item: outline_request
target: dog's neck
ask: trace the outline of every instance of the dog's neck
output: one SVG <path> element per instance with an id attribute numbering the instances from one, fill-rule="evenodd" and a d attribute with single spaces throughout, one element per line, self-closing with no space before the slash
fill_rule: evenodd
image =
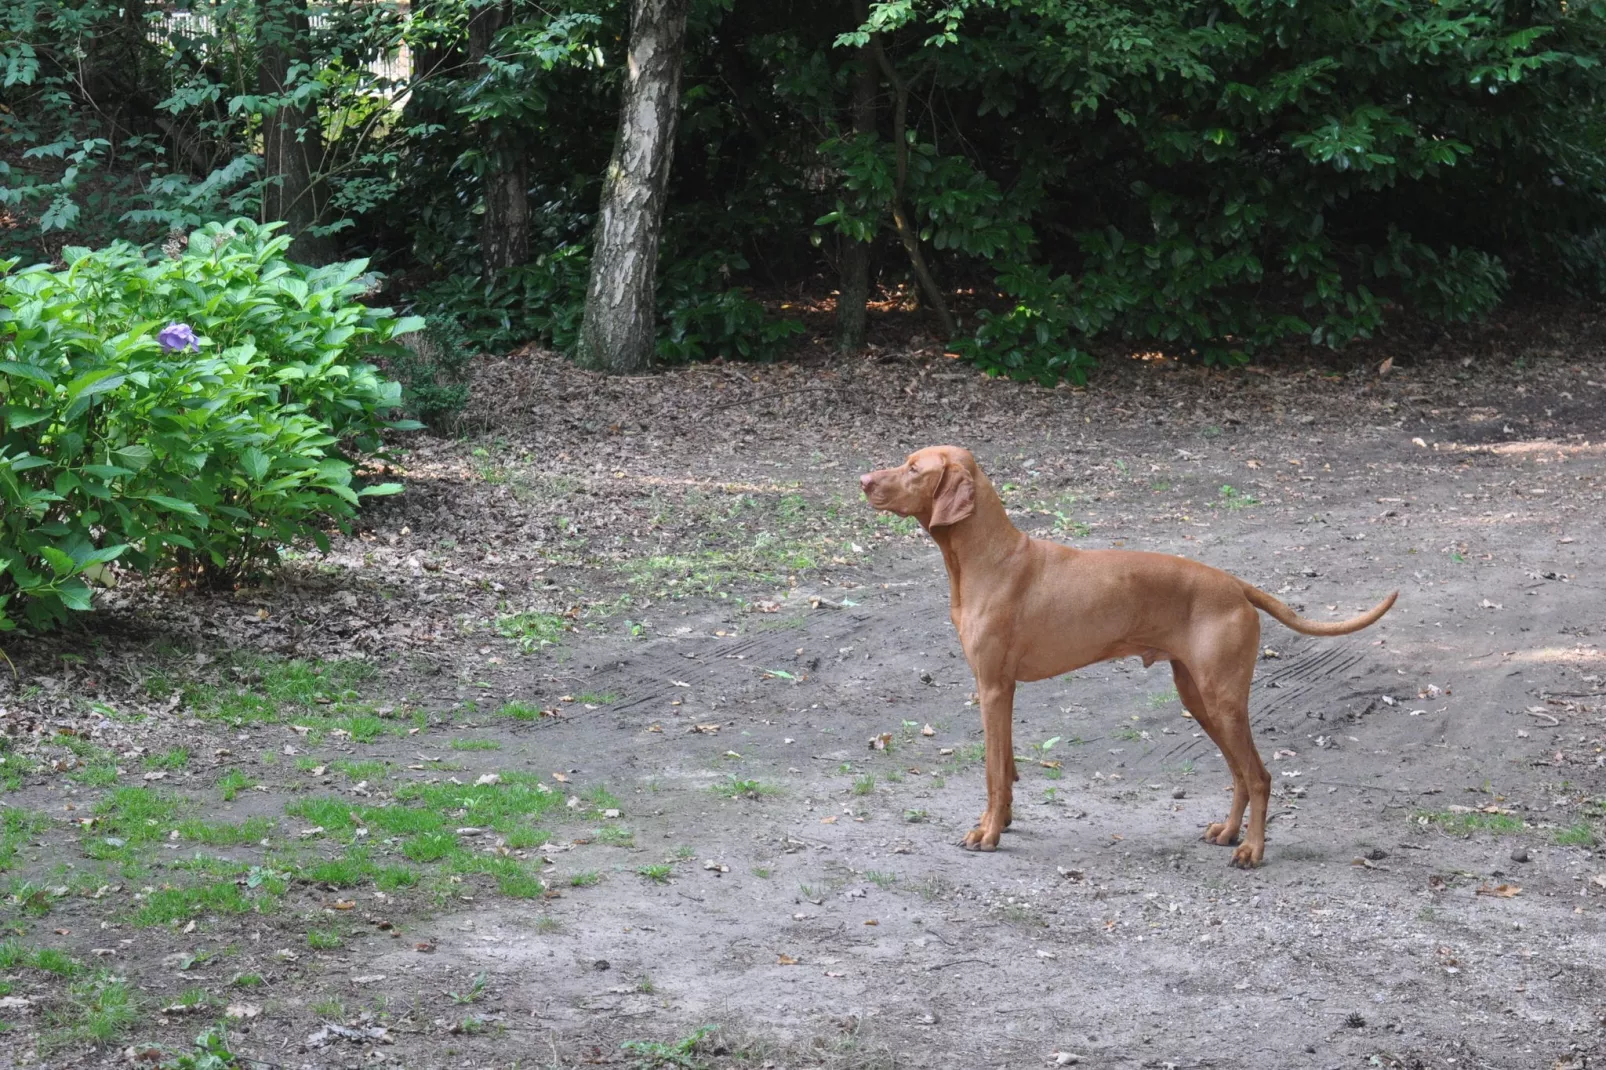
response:
<path id="1" fill-rule="evenodd" d="M 1007 557 L 1019 551 L 1029 539 L 1009 519 L 999 496 L 987 477 L 978 468 L 974 483 L 974 511 L 958 523 L 931 527 L 929 512 L 918 518 L 941 550 L 951 581 L 951 591 L 955 607 L 959 604 L 962 579 L 960 562 L 965 561 L 975 565 Z"/>

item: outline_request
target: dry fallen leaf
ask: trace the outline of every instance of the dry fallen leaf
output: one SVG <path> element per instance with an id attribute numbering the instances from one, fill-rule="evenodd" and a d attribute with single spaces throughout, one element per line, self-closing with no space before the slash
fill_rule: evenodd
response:
<path id="1" fill-rule="evenodd" d="M 488 773 L 480 776 L 475 782 L 476 786 L 486 786 L 499 784 L 501 780 L 500 775 L 495 773 Z"/>
<path id="2" fill-rule="evenodd" d="M 871 738 L 868 742 L 871 749 L 878 750 L 885 750 L 891 745 L 893 738 L 892 733 L 885 732 Z"/>
<path id="3" fill-rule="evenodd" d="M 921 733 L 923 736 L 930 737 L 935 735 L 935 729 L 928 723 L 922 726 Z"/>
<path id="4" fill-rule="evenodd" d="M 567 783 L 569 779 L 566 774 L 559 772 L 554 772 L 552 775 L 555 780 L 561 783 Z"/>
<path id="5" fill-rule="evenodd" d="M 242 1003 L 228 1005 L 225 1010 L 225 1017 L 232 1019 L 248 1019 L 258 1017 L 261 1012 L 261 1007 L 254 1004 Z"/>
<path id="6" fill-rule="evenodd" d="M 692 726 L 691 731 L 696 733 L 709 734 L 713 734 L 719 731 L 721 726 L 717 723 L 699 723 Z"/>
<path id="7" fill-rule="evenodd" d="M 1504 883 L 1492 887 L 1486 883 L 1476 889 L 1476 894 L 1504 898 L 1511 898 L 1520 894 L 1522 890 L 1520 886 Z"/>
<path id="8" fill-rule="evenodd" d="M 796 965 L 800 963 L 798 959 L 784 953 L 778 955 L 778 965 Z"/>
<path id="9" fill-rule="evenodd" d="M 820 823 L 827 824 L 834 824 L 838 819 L 836 815 L 832 815 L 821 819 Z"/>

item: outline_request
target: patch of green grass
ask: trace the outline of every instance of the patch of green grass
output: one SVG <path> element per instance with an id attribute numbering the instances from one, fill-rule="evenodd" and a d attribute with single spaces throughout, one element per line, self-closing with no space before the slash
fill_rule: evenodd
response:
<path id="1" fill-rule="evenodd" d="M 860 796 L 870 795 L 875 789 L 876 779 L 873 774 L 862 774 L 855 779 L 852 788 L 853 794 Z"/>
<path id="2" fill-rule="evenodd" d="M 97 823 L 91 830 L 90 836 L 119 839 L 129 844 L 149 843 L 163 838 L 176 815 L 178 807 L 176 800 L 154 789 L 145 787 L 125 787 L 116 789 L 106 795 L 95 808 Z"/>
<path id="3" fill-rule="evenodd" d="M 106 1046 L 118 1040 L 138 1019 L 138 1011 L 131 987 L 127 981 L 116 978 L 107 971 L 102 971 L 91 977 L 70 985 L 65 1005 L 54 1009 L 49 1017 L 53 1029 L 42 1038 L 42 1044 L 48 1051 L 76 1043 Z"/>
<path id="4" fill-rule="evenodd" d="M 204 989 L 197 986 L 193 986 L 181 992 L 171 1005 L 189 1008 L 197 1008 L 210 1006 L 213 1001 L 209 993 Z"/>
<path id="5" fill-rule="evenodd" d="M 726 798 L 739 798 L 758 799 L 778 794 L 779 789 L 775 786 L 751 779 L 741 779 L 731 776 L 725 782 L 713 785 L 712 790 L 716 795 Z"/>
<path id="6" fill-rule="evenodd" d="M 133 913 L 132 922 L 141 927 L 170 924 L 211 914 L 243 914 L 252 910 L 252 902 L 231 879 L 184 888 L 160 889 L 145 896 Z"/>
<path id="7" fill-rule="evenodd" d="M 337 1021 L 343 1021 L 346 1017 L 346 1007 L 342 1000 L 337 997 L 328 997 L 312 1004 L 311 1008 L 315 1014 L 322 1018 Z"/>
<path id="8" fill-rule="evenodd" d="M 646 1041 L 626 1041 L 621 1046 L 622 1050 L 635 1058 L 634 1066 L 641 1070 L 698 1070 L 707 1065 L 694 1057 L 705 1040 L 717 1030 L 712 1026 L 704 1026 L 673 1043 Z"/>
<path id="9" fill-rule="evenodd" d="M 517 870 L 508 870 L 497 874 L 498 891 L 511 898 L 538 898 L 546 893 L 547 889 L 545 881 L 527 869 L 521 868 Z"/>
<path id="10" fill-rule="evenodd" d="M 440 813 L 429 810 L 400 806 L 368 808 L 359 815 L 368 826 L 393 836 L 406 836 L 439 831 L 446 827 L 448 823 Z"/>
<path id="11" fill-rule="evenodd" d="M 387 762 L 375 760 L 367 761 L 342 760 L 330 762 L 329 767 L 343 774 L 351 781 L 381 781 L 387 776 L 390 766 Z"/>
<path id="12" fill-rule="evenodd" d="M 214 822 L 192 819 L 180 822 L 176 829 L 184 839 L 213 846 L 231 846 L 255 843 L 269 836 L 275 824 L 266 818 L 258 816 L 237 824 Z"/>
<path id="13" fill-rule="evenodd" d="M 14 906 L 24 914 L 35 917 L 44 917 L 50 912 L 52 896 L 49 890 L 44 887 L 28 881 L 19 881 L 13 883 L 8 891 L 7 898 L 8 903 Z"/>
<path id="14" fill-rule="evenodd" d="M 593 692 L 585 691 L 574 696 L 575 702 L 581 704 L 598 706 L 612 704 L 618 700 L 619 695 L 612 692 Z"/>
<path id="15" fill-rule="evenodd" d="M 148 756 L 143 763 L 146 769 L 154 770 L 177 771 L 187 767 L 191 757 L 191 753 L 187 748 L 175 747 L 159 755 Z"/>
<path id="16" fill-rule="evenodd" d="M 458 751 L 486 751 L 501 750 L 502 744 L 498 741 L 487 739 L 456 738 L 451 741 L 449 745 L 451 749 Z"/>
<path id="17" fill-rule="evenodd" d="M 894 874 L 870 870 L 864 873 L 865 879 L 885 890 L 890 888 L 898 882 L 898 877 Z"/>
<path id="18" fill-rule="evenodd" d="M 1522 819 L 1514 814 L 1487 813 L 1480 811 L 1462 812 L 1447 810 L 1436 811 L 1416 811 L 1415 817 L 1419 825 L 1436 825 L 1448 833 L 1465 836 L 1477 832 L 1487 832 L 1499 835 L 1520 834 L 1526 827 Z"/>
<path id="19" fill-rule="evenodd" d="M 358 699 L 358 688 L 376 674 L 370 664 L 356 660 L 310 661 L 302 659 L 280 660 L 248 656 L 234 666 L 235 684 L 212 687 L 196 687 L 186 690 L 190 705 L 203 717 L 237 723 L 275 722 L 307 713 L 316 706 L 348 703 Z"/>
<path id="20" fill-rule="evenodd" d="M 243 791 L 247 790 L 253 786 L 252 779 L 239 770 L 230 769 L 219 778 L 216 785 L 224 801 L 233 801 Z"/>
<path id="21" fill-rule="evenodd" d="M 566 629 L 563 618 L 557 615 L 530 611 L 498 616 L 494 623 L 494 629 L 499 636 L 516 642 L 523 653 L 528 653 L 557 643 Z"/>
<path id="22" fill-rule="evenodd" d="M 978 742 L 964 745 L 956 749 L 952 759 L 955 764 L 966 764 L 982 762 L 985 758 L 985 743 Z"/>
<path id="23" fill-rule="evenodd" d="M 402 847 L 402 853 L 414 862 L 429 863 L 439 861 L 457 851 L 458 841 L 455 833 L 446 830 L 418 834 L 405 841 Z"/>
<path id="24" fill-rule="evenodd" d="M 1230 485 L 1223 485 L 1219 490 L 1218 504 L 1227 509 L 1234 510 L 1250 507 L 1260 504 L 1259 499 Z"/>
<path id="25" fill-rule="evenodd" d="M 1148 696 L 1145 703 L 1152 709 L 1159 709 L 1179 700 L 1179 696 L 1174 687 Z"/>
<path id="26" fill-rule="evenodd" d="M 1598 836 L 1594 829 L 1588 822 L 1580 821 L 1570 826 L 1555 831 L 1554 840 L 1558 845 L 1569 846 L 1594 847 L 1598 840 Z"/>
<path id="27" fill-rule="evenodd" d="M 348 733 L 353 741 L 366 744 L 375 742 L 390 728 L 384 720 L 370 714 L 353 714 L 329 722 L 330 728 Z M 398 723 L 393 726 L 397 734 L 405 734 L 405 726 Z"/>
<path id="28" fill-rule="evenodd" d="M 750 871 L 753 875 L 761 879 L 769 879 L 772 875 L 772 871 L 769 867 L 753 866 Z"/>
<path id="29" fill-rule="evenodd" d="M 83 763 L 68 774 L 66 779 L 85 787 L 99 788 L 110 787 L 116 783 L 118 775 L 115 756 L 109 752 L 97 747 L 79 748 L 74 749 Z"/>
<path id="30" fill-rule="evenodd" d="M 900 517 L 890 514 L 882 513 L 877 515 L 876 520 L 877 524 L 891 529 L 894 533 L 902 535 L 912 535 L 919 530 L 919 524 L 917 519 L 913 517 Z"/>
<path id="31" fill-rule="evenodd" d="M 248 988 L 265 986 L 266 980 L 258 973 L 241 973 L 232 979 L 230 983 L 233 987 Z"/>
<path id="32" fill-rule="evenodd" d="M 1056 511 L 1055 516 L 1054 531 L 1075 538 L 1084 538 L 1091 534 L 1091 526 L 1084 522 L 1077 521 L 1065 513 Z"/>
<path id="33" fill-rule="evenodd" d="M 602 785 L 597 785 L 588 791 L 585 796 L 595 809 L 601 811 L 611 809 L 623 809 L 622 804 L 619 799 L 610 792 Z"/>
<path id="34" fill-rule="evenodd" d="M 309 929 L 307 936 L 308 946 L 315 950 L 335 950 L 342 946 L 343 941 L 338 932 L 328 929 Z"/>
<path id="35" fill-rule="evenodd" d="M 546 843 L 550 840 L 550 833 L 543 830 L 520 826 L 508 832 L 505 837 L 505 846 L 512 850 L 526 849 L 539 846 Z"/>
<path id="36" fill-rule="evenodd" d="M 519 700 L 513 700 L 503 704 L 496 712 L 497 716 L 522 721 L 533 721 L 538 720 L 544 715 L 542 709 L 535 704 Z"/>
<path id="37" fill-rule="evenodd" d="M 5 807 L 0 812 L 0 873 L 6 872 L 14 863 L 22 845 L 49 827 L 50 818 L 14 807 Z"/>
<path id="38" fill-rule="evenodd" d="M 598 884 L 601 878 L 597 871 L 582 871 L 570 875 L 569 884 L 573 887 L 588 887 Z"/>
<path id="39" fill-rule="evenodd" d="M 599 844 L 617 847 L 633 847 L 635 842 L 633 833 L 621 826 L 609 825 L 604 827 L 597 833 L 596 840 Z"/>
<path id="40" fill-rule="evenodd" d="M 667 883 L 672 872 L 672 866 L 666 863 L 657 863 L 643 866 L 637 869 L 638 875 L 657 883 Z"/>
<path id="41" fill-rule="evenodd" d="M 306 880 L 336 888 L 357 887 L 367 882 L 375 873 L 375 867 L 369 858 L 367 848 L 360 846 L 353 846 L 341 857 L 317 861 L 303 868 L 302 875 Z"/>
<path id="42" fill-rule="evenodd" d="M 504 819 L 535 817 L 564 806 L 564 795 L 547 787 L 536 774 L 503 772 L 499 783 L 482 785 L 424 784 L 406 784 L 396 791 L 396 800 L 441 812 L 462 813 L 474 825 L 488 825 Z"/>
<path id="43" fill-rule="evenodd" d="M 375 885 L 379 890 L 391 893 L 414 887 L 420 879 L 417 871 L 405 866 L 394 865 L 377 868 L 373 875 Z"/>

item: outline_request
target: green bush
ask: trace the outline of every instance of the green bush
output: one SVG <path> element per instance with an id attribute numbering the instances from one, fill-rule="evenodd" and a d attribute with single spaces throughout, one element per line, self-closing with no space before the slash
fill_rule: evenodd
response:
<path id="1" fill-rule="evenodd" d="M 97 251 L 67 248 L 65 271 L 0 262 L 0 503 L 0 629 L 13 627 L 16 610 L 37 629 L 91 605 L 91 586 L 111 562 L 139 571 L 177 568 L 197 579 L 229 580 L 274 564 L 281 546 L 307 540 L 326 550 L 328 526 L 345 527 L 363 496 L 396 493 L 399 484 L 356 485 L 355 457 L 380 451 L 382 431 L 418 426 L 390 419 L 401 391 L 360 358 L 395 353 L 397 336 L 422 327 L 421 319 L 399 320 L 356 300 L 369 287 L 361 260 L 312 270 L 284 260 L 288 239 L 245 219 L 198 229 L 183 251 L 163 258 L 122 242 Z"/>

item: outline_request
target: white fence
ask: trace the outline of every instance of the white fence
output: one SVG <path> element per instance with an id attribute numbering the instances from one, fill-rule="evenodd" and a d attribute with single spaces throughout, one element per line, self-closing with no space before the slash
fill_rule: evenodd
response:
<path id="1" fill-rule="evenodd" d="M 146 34 L 148 39 L 159 45 L 170 45 L 175 37 L 208 38 L 228 31 L 226 12 L 234 9 L 232 5 L 228 8 L 200 7 L 188 10 L 152 11 L 146 18 Z M 365 68 L 375 75 L 392 83 L 391 93 L 411 75 L 411 57 L 405 41 L 398 38 L 392 50 L 368 62 Z M 308 18 L 314 30 L 326 29 L 334 19 L 331 11 L 313 6 Z M 404 25 L 409 15 L 408 4 L 404 1 L 394 5 Z"/>

